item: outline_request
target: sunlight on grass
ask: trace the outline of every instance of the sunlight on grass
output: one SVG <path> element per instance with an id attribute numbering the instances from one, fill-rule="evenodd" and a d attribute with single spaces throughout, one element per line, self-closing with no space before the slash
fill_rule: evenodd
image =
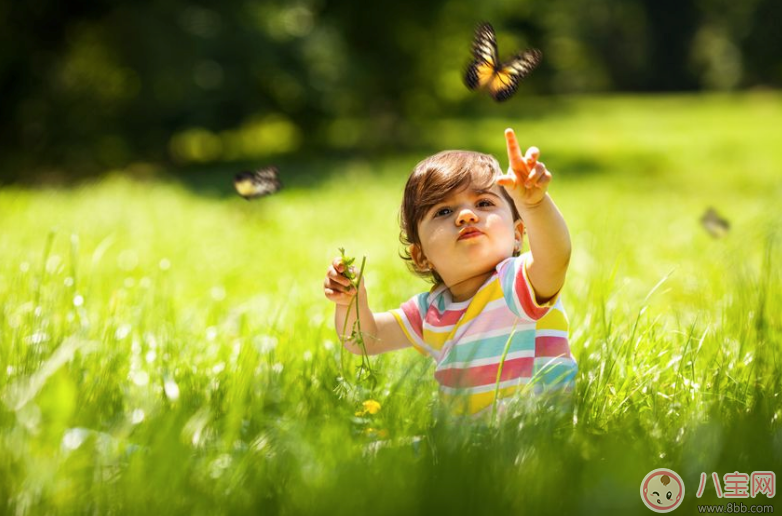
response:
<path id="1" fill-rule="evenodd" d="M 376 310 L 392 309 L 427 286 L 408 272 L 398 254 L 398 212 L 404 180 L 421 155 L 371 162 L 351 160 L 327 165 L 318 187 L 295 186 L 251 204 L 238 197 L 202 196 L 171 180 L 135 182 L 117 175 L 68 190 L 0 189 L 0 509 L 13 515 L 68 512 L 222 514 L 254 512 L 328 514 L 605 512 L 608 508 L 647 514 L 637 492 L 643 476 L 654 468 L 669 467 L 684 477 L 690 512 L 700 472 L 775 471 L 781 463 L 779 348 L 782 343 L 782 213 L 779 209 L 782 151 L 770 142 L 771 128 L 782 123 L 778 97 L 749 97 L 580 99 L 546 120 L 454 120 L 435 123 L 431 145 L 493 151 L 503 162 L 502 131 L 508 125 L 540 148 L 555 177 L 550 191 L 570 226 L 575 250 L 564 294 L 579 371 L 572 405 L 521 396 L 497 425 L 451 419 L 438 404 L 431 364 L 412 349 L 371 359 L 380 381 L 374 390 L 353 380 L 360 358 L 341 352 L 332 324 L 333 309 L 322 295 L 323 274 L 341 246 L 365 260 L 370 304 Z M 698 220 L 709 205 L 728 217 L 732 228 L 724 239 L 711 239 Z M 700 503 L 716 500 L 713 490 Z"/>

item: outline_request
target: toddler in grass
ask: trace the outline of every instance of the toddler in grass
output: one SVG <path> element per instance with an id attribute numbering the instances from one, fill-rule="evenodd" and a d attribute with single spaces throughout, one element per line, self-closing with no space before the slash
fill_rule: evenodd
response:
<path id="1" fill-rule="evenodd" d="M 363 279 L 360 283 L 358 310 L 367 354 L 378 354 L 411 346 L 436 360 L 435 377 L 440 386 L 441 397 L 458 414 L 476 414 L 493 406 L 495 398 L 509 398 L 522 387 L 537 392 L 572 388 L 576 367 L 568 342 L 568 323 L 559 294 L 564 283 L 571 252 L 570 236 L 564 219 L 546 190 L 552 177 L 532 146 L 523 157 L 513 130 L 505 130 L 510 169 L 505 175 L 493 156 L 469 151 L 443 151 L 418 163 L 407 182 L 401 208 L 401 240 L 406 245 L 405 258 L 414 272 L 433 281 L 432 290 L 414 296 L 397 309 L 376 313 L 370 309 Z M 327 298 L 336 304 L 335 328 L 346 349 L 359 355 L 362 351 L 350 335 L 356 315 L 355 307 L 350 307 L 356 291 L 345 276 L 341 258 L 335 258 L 328 269 L 323 288 Z M 529 241 L 529 252 L 521 253 L 525 231 Z"/>

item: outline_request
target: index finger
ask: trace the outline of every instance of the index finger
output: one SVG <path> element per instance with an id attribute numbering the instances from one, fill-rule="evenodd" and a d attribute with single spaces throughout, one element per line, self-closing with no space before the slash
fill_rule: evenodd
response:
<path id="1" fill-rule="evenodd" d="M 524 158 L 521 153 L 520 148 L 513 129 L 507 128 L 505 131 L 507 149 L 510 166 L 515 172 L 523 172 L 528 175 L 530 171 Z"/>

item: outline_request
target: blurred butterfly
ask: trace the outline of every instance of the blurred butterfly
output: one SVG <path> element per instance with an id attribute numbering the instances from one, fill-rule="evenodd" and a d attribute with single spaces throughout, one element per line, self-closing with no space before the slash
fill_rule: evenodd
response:
<path id="1" fill-rule="evenodd" d="M 528 49 L 517 54 L 507 62 L 499 62 L 495 33 L 493 27 L 486 22 L 477 27 L 472 49 L 473 60 L 468 67 L 465 74 L 465 84 L 470 90 L 485 89 L 498 102 L 506 100 L 515 93 L 521 80 L 527 76 L 540 62 L 542 57 L 542 51 L 535 49 Z"/>
<path id="2" fill-rule="evenodd" d="M 283 187 L 278 176 L 278 169 L 272 165 L 252 172 L 248 171 L 244 171 L 234 176 L 234 185 L 238 193 L 247 200 L 275 193 Z"/>
<path id="3" fill-rule="evenodd" d="M 707 210 L 701 218 L 701 222 L 706 231 L 714 238 L 719 238 L 726 235 L 730 227 L 729 222 L 718 214 L 715 209 L 710 207 Z"/>

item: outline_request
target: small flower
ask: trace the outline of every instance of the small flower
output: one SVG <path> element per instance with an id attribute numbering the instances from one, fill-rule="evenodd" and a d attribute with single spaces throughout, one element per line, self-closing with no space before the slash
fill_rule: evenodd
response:
<path id="1" fill-rule="evenodd" d="M 364 433 L 367 437 L 379 439 L 386 439 L 389 437 L 389 433 L 387 429 L 378 429 L 370 427 L 364 430 Z"/>
<path id="2" fill-rule="evenodd" d="M 380 403 L 374 400 L 369 400 L 363 401 L 363 410 L 358 411 L 354 414 L 357 416 L 363 416 L 367 414 L 371 414 L 372 415 L 376 414 L 380 411 L 381 407 Z"/>

